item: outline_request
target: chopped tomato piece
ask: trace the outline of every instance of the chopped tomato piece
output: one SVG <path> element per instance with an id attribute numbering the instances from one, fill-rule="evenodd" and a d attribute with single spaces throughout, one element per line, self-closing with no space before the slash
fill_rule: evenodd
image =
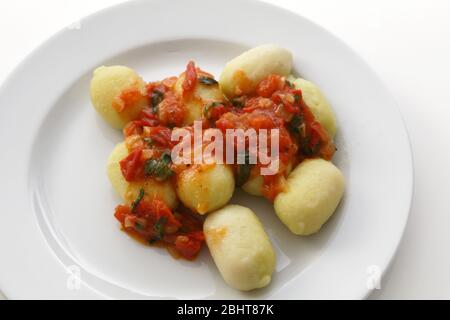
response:
<path id="1" fill-rule="evenodd" d="M 128 88 L 130 89 L 123 90 L 120 94 L 120 95 L 115 98 L 113 102 L 113 108 L 117 110 L 116 111 L 120 113 L 124 111 L 125 109 L 133 107 L 137 102 L 141 100 L 144 96 L 138 88 Z"/>
<path id="2" fill-rule="evenodd" d="M 187 66 L 187 68 L 185 74 L 185 78 L 182 84 L 183 94 L 187 94 L 192 92 L 194 89 L 196 85 L 197 81 L 197 72 L 194 61 L 190 61 Z"/>
<path id="3" fill-rule="evenodd" d="M 171 131 L 169 128 L 162 126 L 158 126 L 154 127 L 150 127 L 148 131 L 149 137 L 151 138 L 152 142 L 159 146 L 159 147 L 166 148 L 172 148 L 174 144 L 174 143 L 171 139 Z"/>
<path id="4" fill-rule="evenodd" d="M 146 115 L 139 120 L 135 120 L 130 122 L 124 127 L 123 132 L 124 136 L 127 137 L 138 134 L 139 135 L 141 135 L 143 131 L 143 127 L 147 126 L 150 127 L 158 126 L 160 122 L 156 119 L 154 115 Z M 144 110 L 140 113 L 143 114 Z"/>
<path id="5" fill-rule="evenodd" d="M 127 157 L 120 161 L 120 166 L 122 174 L 126 180 L 130 182 L 136 180 L 142 176 L 143 168 L 143 162 L 141 161 L 142 149 L 136 149 L 130 153 Z"/>
<path id="6" fill-rule="evenodd" d="M 178 99 L 174 92 L 166 92 L 163 99 L 158 108 L 158 112 L 159 118 L 163 124 L 170 126 L 182 126 L 185 117 L 186 111 L 184 106 Z"/>
<path id="7" fill-rule="evenodd" d="M 185 235 L 180 235 L 176 237 L 175 244 L 175 248 L 178 253 L 184 258 L 190 260 L 194 259 L 198 254 L 201 248 L 202 243 L 204 240 L 203 232 L 199 231 L 195 232 L 189 233 Z"/>
<path id="8" fill-rule="evenodd" d="M 274 92 L 278 90 L 282 90 L 283 89 L 285 85 L 285 81 L 284 80 L 281 76 L 275 74 L 271 74 L 273 75 L 270 75 L 259 83 L 256 89 L 256 92 L 258 96 L 265 97 L 271 97 Z"/>

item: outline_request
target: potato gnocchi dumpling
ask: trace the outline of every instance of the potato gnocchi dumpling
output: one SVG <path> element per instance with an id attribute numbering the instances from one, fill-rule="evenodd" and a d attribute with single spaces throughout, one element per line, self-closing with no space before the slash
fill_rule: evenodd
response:
<path id="1" fill-rule="evenodd" d="M 228 62 L 225 66 L 219 80 L 221 90 L 229 99 L 240 95 L 252 93 L 255 89 L 259 82 L 271 74 L 275 74 L 283 76 L 287 76 L 290 74 L 292 65 L 292 54 L 286 49 L 273 45 L 262 45 L 249 50 Z"/>
<path id="2" fill-rule="evenodd" d="M 344 178 L 339 169 L 330 162 L 322 159 L 308 159 L 299 164 L 291 173 L 287 180 L 287 186 L 285 191 L 278 194 L 274 202 L 275 212 L 280 219 L 294 234 L 301 235 L 309 235 L 318 231 L 322 226 L 333 214 L 341 199 L 344 191 Z"/>
<path id="3" fill-rule="evenodd" d="M 249 209 L 245 207 L 237 205 L 229 205 L 208 215 L 204 223 L 204 233 L 206 242 L 217 267 L 227 284 L 234 288 L 241 290 L 246 291 L 267 286 L 270 282 L 275 268 L 275 253 L 271 243 L 261 223 L 255 214 Z"/>
<path id="4" fill-rule="evenodd" d="M 218 84 L 211 75 L 200 71 L 198 74 L 198 78 L 204 80 L 198 80 L 192 94 L 183 98 L 186 108 L 187 113 L 186 114 L 183 125 L 188 126 L 192 125 L 197 120 L 201 120 L 204 115 L 204 110 L 207 105 L 216 102 L 220 102 L 224 101 L 224 97 L 219 88 Z M 185 73 L 182 73 L 175 84 L 175 89 L 179 96 L 183 96 L 183 92 L 182 85 L 185 80 Z"/>
<path id="5" fill-rule="evenodd" d="M 130 182 L 125 194 L 125 202 L 130 205 L 138 198 L 140 190 L 144 190 L 144 195 L 143 199 L 151 200 L 156 199 L 163 200 L 169 207 L 173 209 L 177 207 L 178 201 L 175 188 L 170 180 L 163 181 L 159 181 L 150 178 L 144 181 Z"/>
<path id="6" fill-rule="evenodd" d="M 179 198 L 184 205 L 194 211 L 202 215 L 215 210 L 227 204 L 233 194 L 235 186 L 235 182 L 233 172 L 229 166 L 221 164 L 203 164 L 201 165 L 194 165 L 180 173 L 177 177 L 177 193 Z"/>
<path id="7" fill-rule="evenodd" d="M 123 199 L 125 199 L 125 194 L 127 190 L 129 183 L 125 179 L 121 171 L 120 165 L 120 161 L 125 158 L 128 154 L 128 149 L 123 141 L 115 146 L 113 150 L 109 156 L 107 164 L 107 175 L 112 186 L 119 196 Z"/>
<path id="8" fill-rule="evenodd" d="M 155 198 L 163 200 L 170 208 L 176 208 L 178 202 L 174 186 L 170 181 L 159 182 L 154 179 L 149 178 L 144 181 L 129 182 L 124 179 L 120 166 L 120 161 L 128 155 L 128 150 L 124 142 L 117 144 L 109 156 L 107 166 L 107 174 L 113 188 L 126 203 L 130 205 L 138 196 L 141 189 L 145 191 L 144 198 L 147 199 L 153 199 Z"/>
<path id="9" fill-rule="evenodd" d="M 148 100 L 146 96 L 146 83 L 137 75 L 135 71 L 127 67 L 121 66 L 102 66 L 95 70 L 91 81 L 90 92 L 92 104 L 96 110 L 103 118 L 107 122 L 115 128 L 121 129 L 130 121 L 136 119 L 144 106 L 148 105 Z"/>
<path id="10" fill-rule="evenodd" d="M 256 196 L 262 196 L 262 190 L 264 183 L 263 177 L 260 175 L 255 175 L 257 176 L 252 177 L 240 187 L 247 193 Z"/>
<path id="11" fill-rule="evenodd" d="M 264 182 L 263 175 L 262 177 L 259 173 L 250 177 L 241 187 L 246 193 L 256 196 L 263 196 L 263 192 L 262 191 L 264 186 Z M 292 163 L 290 163 L 286 166 L 284 174 L 287 175 L 285 176 L 289 175 L 292 170 Z M 255 167 L 253 170 L 256 169 Z"/>
<path id="12" fill-rule="evenodd" d="M 314 115 L 317 120 L 324 126 L 331 138 L 335 137 L 336 131 L 336 122 L 334 114 L 332 109 L 330 105 L 325 97 L 317 86 L 311 82 L 301 78 L 298 78 L 293 82 L 296 88 L 300 89 L 302 92 L 302 96 L 305 102 L 308 106 Z"/>

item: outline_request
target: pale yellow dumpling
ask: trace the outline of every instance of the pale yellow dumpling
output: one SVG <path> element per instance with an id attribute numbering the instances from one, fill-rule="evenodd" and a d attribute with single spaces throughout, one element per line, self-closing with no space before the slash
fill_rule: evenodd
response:
<path id="1" fill-rule="evenodd" d="M 219 88 L 218 84 L 213 84 L 207 85 L 198 81 L 193 91 L 193 94 L 186 97 L 182 99 L 186 107 L 186 115 L 183 122 L 183 126 L 189 126 L 193 124 L 197 120 L 201 120 L 203 116 L 204 109 L 209 103 L 216 102 L 220 102 L 224 101 L 223 95 Z M 175 89 L 178 95 L 181 97 L 183 96 L 182 84 L 183 84 L 185 78 L 185 74 L 183 72 L 179 77 L 175 85 Z M 200 72 L 199 77 L 203 76 Z"/>
<path id="2" fill-rule="evenodd" d="M 148 104 L 148 100 L 146 96 L 146 86 L 142 78 L 138 76 L 134 70 L 124 66 L 103 66 L 98 68 L 94 71 L 90 89 L 91 99 L 93 105 L 96 110 L 103 118 L 107 122 L 112 126 L 119 129 L 123 128 L 125 124 L 132 120 L 137 118 L 142 108 Z M 121 99 L 121 95 L 124 91 L 129 92 L 133 95 L 132 104 L 129 105 L 120 112 L 118 110 L 119 106 L 125 102 Z"/>
<path id="3" fill-rule="evenodd" d="M 341 199 L 344 191 L 344 178 L 340 170 L 329 161 L 318 158 L 305 160 L 296 167 L 288 177 L 286 185 L 286 190 L 278 194 L 274 202 L 275 212 L 282 222 L 294 233 L 298 235 L 308 235 L 319 231 L 322 226 L 333 214 Z"/>
<path id="4" fill-rule="evenodd" d="M 264 183 L 264 179 L 261 175 L 257 175 L 253 177 L 252 177 L 240 187 L 245 191 L 245 192 L 255 196 L 262 196 L 262 188 Z"/>
<path id="5" fill-rule="evenodd" d="M 203 229 L 206 242 L 214 261 L 226 283 L 236 289 L 246 291 L 264 287 L 270 283 L 275 267 L 275 253 L 271 243 L 261 223 L 256 215 L 249 209 L 245 207 L 237 205 L 229 205 L 208 215 L 205 221 Z"/>
<path id="6" fill-rule="evenodd" d="M 336 129 L 336 122 L 334 114 L 332 109 L 330 105 L 325 97 L 317 86 L 311 82 L 301 78 L 299 78 L 293 81 L 296 88 L 300 89 L 304 100 L 314 115 L 316 119 L 327 131 L 331 138 L 335 137 Z"/>
<path id="7" fill-rule="evenodd" d="M 151 178 L 147 178 L 142 182 L 133 182 L 129 183 L 128 187 L 125 194 L 125 200 L 128 205 L 131 205 L 133 201 L 137 198 L 141 189 L 145 190 L 144 191 L 144 199 L 149 199 L 147 200 L 156 199 L 163 200 L 169 207 L 173 209 L 177 207 L 178 201 L 174 185 L 172 183 L 170 180 L 160 181 Z"/>
<path id="8" fill-rule="evenodd" d="M 259 174 L 252 176 L 248 181 L 241 186 L 242 189 L 247 193 L 256 196 L 263 196 L 262 189 L 263 189 L 264 181 L 263 177 Z M 285 175 L 289 175 L 292 170 L 292 163 L 289 163 L 286 168 Z"/>
<path id="9" fill-rule="evenodd" d="M 123 159 L 128 155 L 128 150 L 124 142 L 123 142 L 116 145 L 110 155 L 108 159 L 107 166 L 107 175 L 114 189 L 123 200 L 129 184 L 123 176 L 121 171 L 119 162 Z"/>
<path id="10" fill-rule="evenodd" d="M 180 200 L 185 206 L 200 214 L 205 214 L 226 205 L 231 198 L 233 194 L 235 186 L 234 174 L 229 166 L 222 164 L 199 164 L 185 170 L 180 173 L 177 177 L 177 193 Z"/>
<path id="11" fill-rule="evenodd" d="M 145 191 L 144 199 L 150 199 L 157 198 L 163 200 L 169 207 L 174 208 L 176 207 L 178 203 L 175 189 L 171 181 L 167 180 L 162 182 L 157 181 L 154 179 L 148 178 L 143 182 L 131 182 L 126 181 L 122 174 L 120 167 L 120 161 L 128 155 L 128 150 L 125 144 L 123 142 L 116 145 L 109 157 L 107 165 L 107 175 L 114 189 L 129 206 L 138 196 L 141 188 Z"/>
<path id="12" fill-rule="evenodd" d="M 288 76 L 291 71 L 292 63 L 292 54 L 286 49 L 273 45 L 261 45 L 247 51 L 228 62 L 223 70 L 219 81 L 222 92 L 229 98 L 253 92 L 258 84 L 270 74 L 275 74 L 283 76 Z"/>

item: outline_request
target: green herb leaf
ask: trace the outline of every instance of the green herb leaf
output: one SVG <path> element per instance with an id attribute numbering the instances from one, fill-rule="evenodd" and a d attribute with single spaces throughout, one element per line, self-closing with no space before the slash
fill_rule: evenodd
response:
<path id="1" fill-rule="evenodd" d="M 163 181 L 167 179 L 172 176 L 174 172 L 170 168 L 171 158 L 170 154 L 164 153 L 160 159 L 151 159 L 147 160 L 144 167 L 144 171 L 146 176 L 151 176 L 159 181 Z"/>
<path id="2" fill-rule="evenodd" d="M 151 105 L 152 111 L 153 113 L 157 113 L 157 108 L 159 104 L 164 98 L 164 93 L 156 89 L 154 90 L 153 91 L 151 97 Z"/>
<path id="3" fill-rule="evenodd" d="M 162 240 L 164 236 L 164 228 L 167 221 L 167 218 L 165 217 L 160 217 L 154 226 L 154 229 L 156 233 L 156 240 Z"/>
<path id="4" fill-rule="evenodd" d="M 131 206 L 131 210 L 133 214 L 134 213 L 137 207 L 143 198 L 145 194 L 145 192 L 143 188 L 141 188 L 137 197 L 133 202 Z"/>
<path id="5" fill-rule="evenodd" d="M 295 114 L 292 118 L 288 125 L 288 130 L 295 134 L 299 134 L 300 132 L 300 126 L 301 126 L 303 122 L 303 118 L 301 115 L 297 114 Z"/>
<path id="6" fill-rule="evenodd" d="M 312 146 L 309 138 L 301 138 L 300 141 L 300 149 L 303 154 L 308 157 L 316 155 L 319 150 L 321 145 L 320 142 L 317 143 L 313 145 Z"/>
<path id="7" fill-rule="evenodd" d="M 213 102 L 207 105 L 204 110 L 204 114 L 205 118 L 209 119 L 210 118 L 209 111 L 213 108 L 224 104 L 221 102 L 216 101 L 214 102 Z"/>
<path id="8" fill-rule="evenodd" d="M 298 103 L 299 102 L 301 98 L 300 95 L 296 94 L 294 94 L 294 99 L 295 103 Z"/>
<path id="9" fill-rule="evenodd" d="M 236 97 L 231 100 L 232 105 L 237 108 L 243 108 L 245 105 L 245 97 Z"/>
<path id="10" fill-rule="evenodd" d="M 137 222 L 135 222 L 135 228 L 139 230 L 143 230 L 144 228 L 144 227 L 141 223 Z"/>
<path id="11" fill-rule="evenodd" d="M 251 170 L 253 165 L 251 163 L 250 165 L 249 155 L 248 151 L 246 151 L 244 164 L 238 164 L 237 169 L 236 186 L 241 186 L 247 182 L 250 176 Z"/>
<path id="12" fill-rule="evenodd" d="M 210 85 L 216 85 L 219 83 L 216 80 L 210 77 L 200 76 L 198 79 L 199 82 L 201 83 L 209 86 Z"/>

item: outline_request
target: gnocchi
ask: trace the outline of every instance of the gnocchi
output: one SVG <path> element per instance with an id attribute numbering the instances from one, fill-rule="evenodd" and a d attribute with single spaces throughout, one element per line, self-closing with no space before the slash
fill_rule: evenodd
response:
<path id="1" fill-rule="evenodd" d="M 188 126 L 192 125 L 196 120 L 200 120 L 203 118 L 204 114 L 205 107 L 209 104 L 216 102 L 220 102 L 224 100 L 223 95 L 219 88 L 218 84 L 211 80 L 209 84 L 206 84 L 199 81 L 197 82 L 193 91 L 193 94 L 183 98 L 185 100 L 185 104 L 187 113 L 184 120 L 183 125 Z M 185 80 L 185 73 L 182 73 L 178 79 L 175 85 L 175 89 L 179 96 L 183 95 L 182 85 Z M 204 73 L 200 71 L 199 76 L 208 79 L 214 79 L 208 74 Z"/>
<path id="2" fill-rule="evenodd" d="M 275 199 L 274 204 L 275 212 L 280 219 L 294 234 L 301 235 L 309 235 L 319 231 L 322 226 L 332 215 L 341 200 L 344 190 L 344 178 L 339 169 L 334 166 L 331 162 L 321 159 L 311 159 L 305 160 L 296 167 L 289 176 L 287 180 L 287 187 L 285 191 L 279 193 Z"/>
<path id="3" fill-rule="evenodd" d="M 125 158 L 128 154 L 128 150 L 124 142 L 123 142 L 116 145 L 113 150 L 109 156 L 107 164 L 107 175 L 111 184 L 113 188 L 119 196 L 123 199 L 125 199 L 125 194 L 128 188 L 129 183 L 125 179 L 121 171 L 120 165 L 120 161 Z"/>
<path id="4" fill-rule="evenodd" d="M 249 50 L 228 62 L 225 66 L 219 79 L 220 88 L 225 95 L 229 98 L 246 94 L 252 93 L 255 89 L 259 82 L 271 74 L 275 74 L 283 76 L 287 76 L 290 74 L 292 65 L 292 56 L 289 51 L 280 47 L 273 45 L 262 45 Z"/>
<path id="5" fill-rule="evenodd" d="M 258 174 L 257 176 L 252 177 L 240 187 L 249 194 L 256 196 L 262 196 L 262 190 L 264 183 L 263 177 L 262 176 Z"/>
<path id="6" fill-rule="evenodd" d="M 301 78 L 299 78 L 293 81 L 296 88 L 301 89 L 303 98 L 305 102 L 308 106 L 314 115 L 317 120 L 324 126 L 331 138 L 335 137 L 336 131 L 336 121 L 331 107 L 327 100 L 320 90 L 316 85 L 311 82 Z"/>
<path id="7" fill-rule="evenodd" d="M 262 196 L 264 195 L 262 191 L 264 186 L 264 178 L 258 173 L 255 174 L 250 176 L 250 178 L 240 187 L 247 193 L 256 196 Z M 286 167 L 282 170 L 286 176 L 289 175 L 292 170 L 292 162 L 289 162 Z"/>
<path id="8" fill-rule="evenodd" d="M 232 287 L 241 290 L 246 291 L 267 286 L 270 282 L 275 268 L 275 253 L 271 243 L 261 223 L 255 214 L 249 209 L 245 207 L 237 205 L 229 205 L 208 215 L 204 224 L 204 231 L 206 242 L 216 265 L 225 281 Z"/>
<path id="9" fill-rule="evenodd" d="M 91 100 L 93 105 L 96 110 L 102 117 L 108 123 L 115 128 L 121 129 L 130 121 L 136 119 L 144 106 L 148 105 L 148 100 L 146 96 L 146 83 L 137 75 L 135 71 L 127 67 L 121 66 L 102 66 L 95 70 L 91 81 L 90 90 Z"/>
<path id="10" fill-rule="evenodd" d="M 124 179 L 120 166 L 120 161 L 128 155 L 128 150 L 124 142 L 117 144 L 109 156 L 107 166 L 107 175 L 112 186 L 117 193 L 127 204 L 131 204 L 137 197 L 141 189 L 144 190 L 144 197 L 147 199 L 157 198 L 163 200 L 170 208 L 176 208 L 178 202 L 174 186 L 172 185 L 170 181 L 159 182 L 154 179 L 147 179 L 144 181 L 129 182 Z"/>
<path id="11" fill-rule="evenodd" d="M 200 214 L 205 214 L 220 208 L 226 204 L 231 198 L 234 192 L 235 184 L 233 172 L 230 167 L 223 164 L 212 164 L 194 165 L 180 173 L 177 178 L 177 194 L 182 203 L 187 207 Z"/>

